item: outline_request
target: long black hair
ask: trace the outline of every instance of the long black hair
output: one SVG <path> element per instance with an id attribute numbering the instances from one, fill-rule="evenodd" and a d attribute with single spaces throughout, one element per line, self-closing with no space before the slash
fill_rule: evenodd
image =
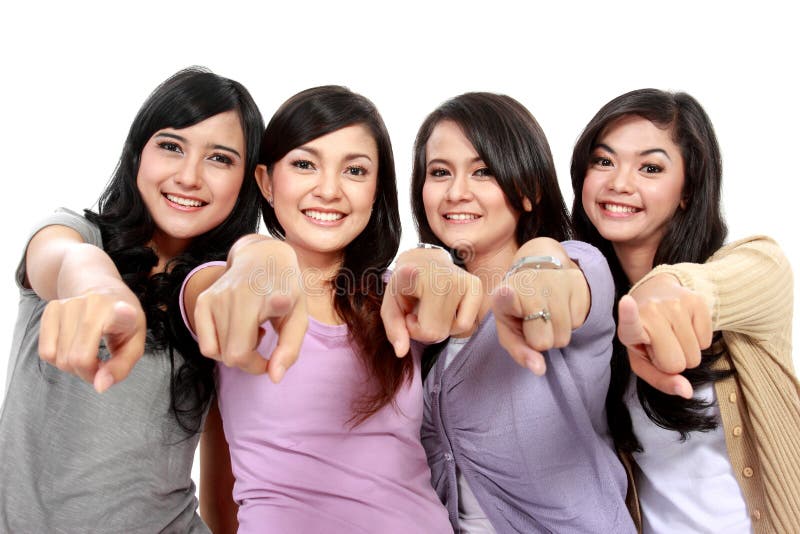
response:
<path id="1" fill-rule="evenodd" d="M 362 125 L 369 130 L 378 147 L 378 179 L 373 208 L 367 226 L 345 249 L 343 262 L 333 281 L 335 290 L 334 307 L 348 326 L 351 337 L 360 349 L 358 353 L 374 384 L 373 390 L 354 407 L 354 422 L 360 423 L 394 399 L 397 391 L 411 376 L 413 363 L 410 358 L 397 359 L 380 320 L 380 310 L 384 288 L 382 274 L 397 253 L 401 230 L 396 187 L 396 174 L 390 138 L 383 120 L 372 102 L 344 87 L 331 85 L 311 88 L 294 95 L 278 109 L 268 124 L 263 139 L 259 161 L 270 175 L 276 163 L 292 150 L 322 136 L 349 126 Z M 283 238 L 285 233 L 271 205 L 262 196 L 261 207 L 266 228 L 274 237 Z"/>
<path id="2" fill-rule="evenodd" d="M 558 241 L 569 239 L 571 235 L 569 216 L 558 184 L 556 172 L 549 144 L 543 131 L 534 117 L 522 104 L 509 96 L 484 92 L 471 92 L 455 97 L 443 103 L 424 119 L 414 143 L 411 192 L 412 211 L 421 241 L 446 246 L 432 230 L 426 215 L 422 192 L 427 174 L 426 145 L 436 126 L 444 121 L 452 121 L 459 126 L 489 170 L 511 205 L 520 215 L 515 232 L 515 238 L 518 246 L 538 236 L 550 237 Z M 423 355 L 423 370 L 426 375 L 447 341 L 428 346 Z M 471 251 L 455 250 L 450 252 L 457 263 L 463 263 Z M 531 202 L 533 209 L 527 212 L 524 208 L 525 198 Z"/>
<path id="3" fill-rule="evenodd" d="M 550 147 L 543 131 L 531 113 L 520 103 L 509 96 L 484 92 L 471 92 L 455 97 L 445 102 L 427 116 L 420 127 L 414 143 L 411 191 L 412 212 L 421 241 L 445 246 L 434 233 L 426 217 L 422 194 L 426 178 L 426 145 L 436 126 L 443 121 L 452 121 L 458 125 L 488 168 L 511 205 L 520 214 L 515 233 L 517 246 L 537 236 L 547 236 L 562 242 L 570 237 L 569 215 L 559 188 Z M 533 209 L 527 212 L 524 208 L 525 198 L 533 204 Z"/>
<path id="4" fill-rule="evenodd" d="M 703 263 L 722 246 L 728 232 L 721 211 L 722 162 L 717 140 L 711 121 L 699 103 L 691 96 L 683 92 L 672 93 L 654 89 L 641 89 L 626 93 L 612 100 L 600 109 L 586 127 L 575 145 L 571 165 L 571 175 L 574 197 L 572 223 L 577 238 L 593 244 L 607 257 L 616 285 L 616 302 L 631 288 L 610 241 L 601 236 L 588 217 L 581 200 L 584 181 L 596 143 L 621 118 L 638 115 L 659 127 L 670 131 L 673 141 L 680 149 L 684 163 L 684 188 L 681 194 L 686 206 L 677 211 L 667 226 L 654 258 L 653 266 L 686 262 Z M 643 381 L 637 379 L 637 394 L 645 412 L 651 420 L 661 427 L 679 432 L 684 440 L 691 431 L 711 430 L 717 426 L 714 419 L 704 413 L 709 404 L 698 399 L 686 399 L 662 393 Z M 609 425 L 618 448 L 627 451 L 642 450 L 633 432 L 630 415 L 624 403 L 624 395 L 632 372 L 624 346 L 615 337 L 612 361 L 612 376 L 606 403 Z M 730 376 L 730 372 L 711 370 L 712 364 L 725 353 L 720 334 L 716 332 L 711 349 L 704 351 L 700 366 L 682 373 L 694 387 Z"/>
<path id="5" fill-rule="evenodd" d="M 147 331 L 146 347 L 150 351 L 167 352 L 171 363 L 171 410 L 184 430 L 193 433 L 199 430 L 203 414 L 214 391 L 213 361 L 203 357 L 183 325 L 178 304 L 178 294 L 182 281 L 192 268 L 207 260 L 222 259 L 238 237 L 257 231 L 260 196 L 254 176 L 263 125 L 262 116 L 250 94 L 240 83 L 217 75 L 199 66 L 180 70 L 157 87 L 143 104 L 132 123 L 114 174 L 98 202 L 98 212 L 85 210 L 86 217 L 100 227 L 104 249 L 114 262 L 124 281 L 140 300 L 146 317 Z M 164 128 L 186 128 L 225 111 L 237 111 L 245 138 L 245 175 L 235 206 L 227 218 L 215 228 L 193 239 L 185 251 L 169 261 L 165 272 L 150 275 L 159 260 L 149 244 L 156 227 L 137 187 L 137 178 L 143 147 L 156 132 Z M 176 358 L 175 349 L 183 358 Z"/>

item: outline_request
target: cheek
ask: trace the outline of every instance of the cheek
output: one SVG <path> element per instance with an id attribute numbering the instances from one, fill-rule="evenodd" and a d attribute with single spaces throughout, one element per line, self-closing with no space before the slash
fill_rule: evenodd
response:
<path id="1" fill-rule="evenodd" d="M 242 186 L 244 185 L 243 176 L 239 176 L 231 179 L 226 183 L 225 192 L 225 199 L 233 205 L 236 201 L 241 191 Z"/>
<path id="2" fill-rule="evenodd" d="M 590 219 L 592 218 L 597 197 L 597 180 L 595 180 L 591 174 L 587 174 L 581 192 L 581 201 L 584 211 L 586 212 Z"/>
<path id="3" fill-rule="evenodd" d="M 430 224 L 436 218 L 437 208 L 442 196 L 436 184 L 431 184 L 430 182 L 426 182 L 423 187 L 422 192 L 422 199 L 424 210 Z"/>

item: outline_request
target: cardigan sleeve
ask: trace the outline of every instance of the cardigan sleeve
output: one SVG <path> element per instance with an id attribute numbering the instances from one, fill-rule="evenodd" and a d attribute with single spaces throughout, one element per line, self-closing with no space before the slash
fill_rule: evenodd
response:
<path id="1" fill-rule="evenodd" d="M 748 336 L 758 342 L 776 342 L 775 338 L 790 329 L 793 310 L 793 279 L 791 269 L 787 259 L 775 241 L 765 236 L 755 236 L 734 242 L 721 248 L 704 264 L 685 263 L 658 266 L 642 278 L 631 290 L 658 274 L 670 274 L 676 277 L 682 285 L 699 293 L 706 301 L 712 311 L 713 330 L 734 332 Z"/>

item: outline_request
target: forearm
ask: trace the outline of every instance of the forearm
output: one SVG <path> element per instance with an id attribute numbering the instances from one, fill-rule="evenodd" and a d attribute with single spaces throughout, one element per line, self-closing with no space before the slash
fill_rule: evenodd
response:
<path id="1" fill-rule="evenodd" d="M 552 256 L 559 260 L 564 268 L 577 268 L 578 266 L 572 261 L 564 247 L 557 241 L 551 238 L 543 237 L 540 237 L 529 240 L 520 247 L 515 256 L 515 261 L 524 257 L 533 256 Z"/>
<path id="2" fill-rule="evenodd" d="M 91 291 L 109 291 L 120 292 L 120 299 L 138 306 L 138 301 L 123 281 L 115 265 L 109 256 L 102 250 L 92 245 L 83 243 L 71 245 L 65 250 L 53 281 L 43 281 L 39 284 L 31 278 L 32 288 L 45 300 L 62 299 L 83 295 Z"/>
<path id="3" fill-rule="evenodd" d="M 228 265 L 230 266 L 232 262 L 246 254 L 245 251 L 249 245 L 268 242 L 277 240 L 261 234 L 248 234 L 238 239 L 231 248 L 228 254 Z"/>
<path id="4" fill-rule="evenodd" d="M 533 257 L 552 256 L 561 263 L 562 267 L 559 271 L 564 275 L 557 278 L 552 278 L 552 284 L 557 282 L 564 285 L 572 297 L 570 301 L 570 307 L 574 316 L 582 319 L 572 326 L 576 328 L 581 325 L 588 315 L 590 310 L 592 298 L 588 280 L 580 265 L 574 261 L 562 244 L 551 238 L 541 237 L 530 240 L 521 246 L 514 258 L 515 262 L 527 257 Z M 553 289 L 551 288 L 541 287 L 543 292 Z"/>
<path id="5" fill-rule="evenodd" d="M 734 243 L 725 247 L 705 264 L 686 263 L 659 266 L 645 276 L 631 291 L 659 274 L 670 274 L 684 286 L 696 292 L 704 299 L 712 313 L 712 323 L 714 330 L 734 331 L 764 340 L 791 322 L 793 299 L 792 274 L 788 262 L 778 246 L 769 238 L 753 238 Z"/>

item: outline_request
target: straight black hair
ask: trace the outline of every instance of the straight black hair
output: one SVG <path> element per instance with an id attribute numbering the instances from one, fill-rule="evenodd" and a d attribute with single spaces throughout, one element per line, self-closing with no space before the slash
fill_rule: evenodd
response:
<path id="1" fill-rule="evenodd" d="M 571 236 L 568 212 L 559 188 L 550 147 L 543 131 L 531 113 L 520 103 L 509 96 L 484 92 L 464 93 L 445 102 L 427 116 L 420 127 L 414 144 L 411 192 L 412 212 L 421 241 L 445 246 L 433 232 L 425 214 L 422 192 L 427 175 L 426 145 L 436 126 L 444 121 L 452 121 L 458 125 L 488 168 L 512 206 L 520 215 L 515 234 L 518 246 L 537 236 L 547 236 L 562 242 Z M 468 251 L 453 251 L 454 259 L 461 260 Z M 534 208 L 530 211 L 524 211 L 524 199 L 529 199 Z"/>
<path id="2" fill-rule="evenodd" d="M 508 96 L 484 92 L 471 92 L 448 100 L 427 116 L 420 128 L 414 143 L 411 192 L 412 212 L 420 238 L 424 242 L 445 246 L 432 229 L 426 215 L 422 194 L 427 175 L 426 146 L 436 126 L 445 121 L 451 121 L 459 126 L 478 154 L 515 210 L 520 214 L 515 233 L 516 244 L 520 245 L 540 235 L 563 241 L 571 237 L 569 217 L 558 183 L 551 151 L 544 132 L 532 114 L 518 101 Z M 427 375 L 447 341 L 425 347 L 422 362 L 423 376 Z M 473 252 L 467 250 L 451 250 L 455 262 L 463 264 Z M 530 211 L 524 210 L 524 199 L 529 200 L 534 208 Z"/>

